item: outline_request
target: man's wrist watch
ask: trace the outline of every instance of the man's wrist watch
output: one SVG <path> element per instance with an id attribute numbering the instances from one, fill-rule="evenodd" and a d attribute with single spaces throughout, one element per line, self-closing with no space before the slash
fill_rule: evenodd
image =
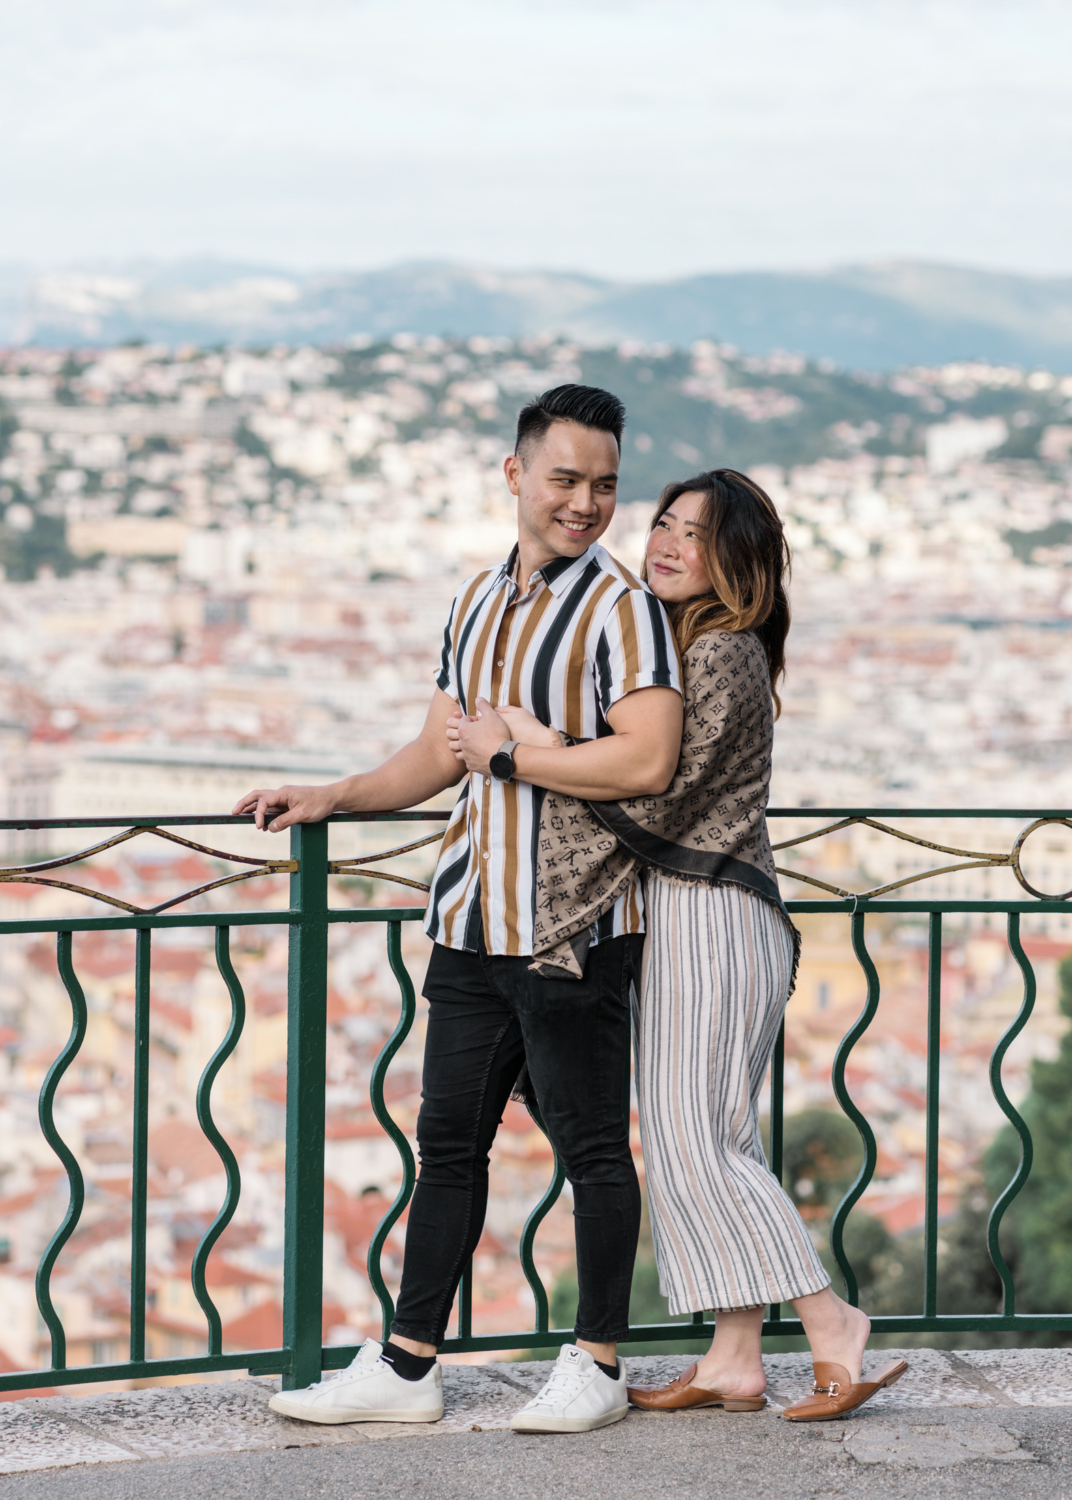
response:
<path id="1" fill-rule="evenodd" d="M 515 741 L 505 741 L 490 758 L 489 767 L 493 775 L 500 781 L 507 782 L 512 780 L 516 771 L 513 754 L 519 742 Z"/>

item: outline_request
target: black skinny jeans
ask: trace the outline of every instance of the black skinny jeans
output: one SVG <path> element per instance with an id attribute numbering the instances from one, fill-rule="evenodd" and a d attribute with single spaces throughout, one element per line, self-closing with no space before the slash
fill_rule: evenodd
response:
<path id="1" fill-rule="evenodd" d="M 438 1346 L 443 1340 L 460 1277 L 480 1238 L 487 1208 L 489 1151 L 520 1068 L 525 1063 L 547 1130 L 573 1189 L 579 1299 L 575 1336 L 593 1342 L 612 1342 L 624 1337 L 640 1219 L 640 1193 L 629 1142 L 627 1107 L 631 1043 L 629 993 L 633 973 L 639 971 L 643 936 L 622 936 L 591 947 L 581 980 L 541 978 L 528 969 L 532 958 L 488 956 L 482 936 L 477 954 L 435 945 L 423 992 L 429 1003 L 421 1111 L 416 1125 L 421 1168 L 409 1212 L 402 1282 L 392 1333 Z"/>

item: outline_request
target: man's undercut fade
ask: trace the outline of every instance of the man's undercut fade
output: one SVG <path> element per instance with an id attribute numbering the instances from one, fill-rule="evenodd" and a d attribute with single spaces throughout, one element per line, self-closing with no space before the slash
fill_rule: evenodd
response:
<path id="1" fill-rule="evenodd" d="M 625 407 L 619 398 L 603 389 L 575 384 L 566 384 L 547 391 L 525 406 L 518 417 L 515 453 L 526 467 L 532 453 L 555 422 L 571 421 L 592 430 L 605 432 L 614 436 L 619 452 L 626 415 Z"/>

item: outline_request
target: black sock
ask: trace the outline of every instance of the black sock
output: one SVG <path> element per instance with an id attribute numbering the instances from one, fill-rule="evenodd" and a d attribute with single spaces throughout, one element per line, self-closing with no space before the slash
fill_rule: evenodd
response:
<path id="1" fill-rule="evenodd" d="M 609 1378 L 616 1381 L 619 1376 L 619 1372 L 617 1364 L 611 1365 L 597 1360 L 595 1362 L 599 1370 Z"/>
<path id="2" fill-rule="evenodd" d="M 390 1365 L 401 1378 L 408 1381 L 417 1381 L 423 1378 L 436 1363 L 436 1356 L 425 1357 L 414 1354 L 389 1341 L 383 1345 L 381 1358 Z"/>

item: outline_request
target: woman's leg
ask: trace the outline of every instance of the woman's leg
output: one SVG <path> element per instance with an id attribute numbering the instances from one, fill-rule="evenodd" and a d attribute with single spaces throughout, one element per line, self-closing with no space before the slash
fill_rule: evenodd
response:
<path id="1" fill-rule="evenodd" d="M 766 1380 L 761 1357 L 761 1330 L 765 1307 L 716 1313 L 716 1331 L 709 1350 L 698 1362 L 692 1385 L 731 1396 L 758 1396 L 766 1390 Z M 870 1330 L 870 1320 L 861 1310 L 846 1303 L 830 1287 L 792 1300 L 792 1305 L 803 1323 L 814 1360 L 842 1364 L 854 1384 L 860 1380 L 862 1361 Z"/>
<path id="2" fill-rule="evenodd" d="M 637 1040 L 637 1078 L 650 1214 L 662 1289 L 674 1314 L 708 1308 L 745 1310 L 819 1291 L 830 1282 L 799 1214 L 766 1163 L 759 1137 L 757 1105 L 785 1004 L 792 964 L 792 943 L 781 917 L 757 897 L 734 889 L 682 886 L 649 876 L 647 945 Z"/>
<path id="3" fill-rule="evenodd" d="M 861 1375 L 862 1358 L 870 1332 L 870 1320 L 863 1311 L 845 1302 L 828 1287 L 822 1291 L 794 1299 L 792 1305 L 803 1323 L 814 1361 L 838 1363 L 847 1370 L 852 1383 L 858 1382 Z"/>
<path id="4" fill-rule="evenodd" d="M 761 1328 L 766 1308 L 762 1307 L 718 1312 L 716 1316 L 716 1330 L 709 1350 L 697 1363 L 697 1370 L 691 1383 L 703 1389 L 717 1391 L 727 1396 L 746 1397 L 763 1395 L 766 1388 L 766 1378 L 761 1356 Z"/>

